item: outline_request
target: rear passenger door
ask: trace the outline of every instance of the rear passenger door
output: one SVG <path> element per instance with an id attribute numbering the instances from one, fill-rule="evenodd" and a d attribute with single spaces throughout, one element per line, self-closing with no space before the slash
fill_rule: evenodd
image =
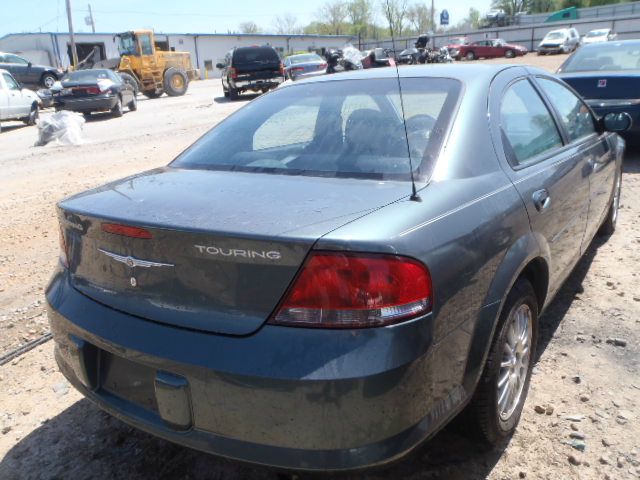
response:
<path id="1" fill-rule="evenodd" d="M 608 138 L 611 134 L 606 132 L 599 134 L 596 128 L 595 120 L 590 110 L 583 101 L 562 83 L 552 78 L 537 76 L 535 80 L 555 110 L 565 131 L 568 141 L 577 156 L 583 156 L 585 163 L 585 175 L 589 177 L 590 191 L 588 222 L 583 244 L 583 252 L 587 248 L 607 213 L 617 173 L 615 154 L 609 146 Z"/>
<path id="2" fill-rule="evenodd" d="M 585 173 L 586 161 L 583 155 L 577 154 L 575 148 L 567 144 L 563 131 L 554 112 L 524 70 L 514 68 L 502 72 L 493 82 L 490 103 L 491 128 L 496 149 L 505 170 L 518 191 L 527 210 L 532 230 L 537 237 L 542 250 L 549 258 L 549 291 L 554 294 L 580 257 L 582 241 L 587 224 L 589 197 L 589 181 Z"/>

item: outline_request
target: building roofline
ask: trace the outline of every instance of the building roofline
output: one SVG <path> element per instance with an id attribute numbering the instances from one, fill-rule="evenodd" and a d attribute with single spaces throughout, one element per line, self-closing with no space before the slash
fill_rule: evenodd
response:
<path id="1" fill-rule="evenodd" d="M 355 38 L 355 35 L 332 35 L 310 34 L 280 34 L 250 33 L 186 33 L 164 32 L 154 32 L 155 35 L 183 36 L 202 37 L 256 37 L 273 38 L 277 37 L 292 38 Z M 13 36 L 39 35 L 68 36 L 69 32 L 20 32 L 6 34 L 0 38 L 0 40 Z M 75 36 L 93 36 L 116 35 L 118 32 L 76 32 Z"/>

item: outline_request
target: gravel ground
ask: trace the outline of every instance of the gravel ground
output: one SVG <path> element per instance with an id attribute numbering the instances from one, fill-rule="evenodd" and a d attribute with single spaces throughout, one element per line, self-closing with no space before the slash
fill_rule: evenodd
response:
<path id="1" fill-rule="evenodd" d="M 640 477 L 640 407 L 640 292 L 638 288 L 640 257 L 640 152 L 630 152 L 625 163 L 622 203 L 617 233 L 607 241 L 596 239 L 542 319 L 540 348 L 531 388 L 520 425 L 512 440 L 496 449 L 486 450 L 464 434 L 464 421 L 456 421 L 404 461 L 384 470 L 339 478 L 396 479 L 493 479 L 530 478 L 553 479 L 628 479 Z M 224 100 L 218 81 L 194 82 L 185 97 L 140 100 L 138 111 L 117 119 L 98 117 L 85 124 L 85 144 L 74 147 L 32 147 L 37 135 L 35 128 L 10 123 L 0 136 L 0 240 L 0 356 L 48 331 L 42 293 L 57 257 L 58 232 L 53 204 L 62 197 L 143 170 L 164 165 L 217 122 L 245 103 Z M 52 342 L 48 342 L 0 367 L 0 479 L 152 479 L 276 479 L 277 472 L 245 466 L 174 445 L 131 428 L 97 409 L 69 386 L 55 366 Z M 554 70 L 565 56 L 538 57 L 531 55 L 515 60 Z M 606 341 L 613 338 L 623 339 L 626 346 L 616 346 Z"/>

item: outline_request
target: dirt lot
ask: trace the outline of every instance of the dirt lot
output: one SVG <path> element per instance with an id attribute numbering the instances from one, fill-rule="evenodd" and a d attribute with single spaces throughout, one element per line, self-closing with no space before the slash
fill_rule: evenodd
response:
<path id="1" fill-rule="evenodd" d="M 386 470 L 342 478 L 397 479 L 489 479 L 536 478 L 623 479 L 640 477 L 640 289 L 640 154 L 628 154 L 623 182 L 622 204 L 617 233 L 606 242 L 595 241 L 543 318 L 539 356 L 525 410 L 517 432 L 509 443 L 493 450 L 484 450 L 461 432 L 465 426 L 456 421 L 408 459 Z M 85 126 L 86 143 L 76 147 L 34 147 L 36 128 L 7 124 L 0 140 L 0 356 L 48 331 L 42 293 L 57 257 L 58 235 L 53 204 L 61 197 L 140 171 L 165 164 L 204 132 L 243 104 L 225 102 L 218 81 L 195 82 L 185 97 L 139 101 L 139 110 L 120 119 L 95 118 Z M 0 480 L 27 479 L 99 478 L 276 479 L 275 472 L 243 466 L 165 442 L 133 429 L 101 412 L 75 392 L 57 371 L 50 341 L 0 367 Z M 518 61 L 554 70 L 564 58 L 528 56 Z M 613 338 L 622 339 L 626 346 L 615 346 L 606 341 Z M 544 408 L 549 414 L 535 412 Z"/>

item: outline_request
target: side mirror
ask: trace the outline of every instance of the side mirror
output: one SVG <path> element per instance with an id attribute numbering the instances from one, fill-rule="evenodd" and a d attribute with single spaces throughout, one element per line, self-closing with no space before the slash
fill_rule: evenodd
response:
<path id="1" fill-rule="evenodd" d="M 632 120 L 629 114 L 625 112 L 619 113 L 609 113 L 605 115 L 602 119 L 602 125 L 606 131 L 615 132 L 623 132 L 629 129 L 632 124 Z"/>
<path id="2" fill-rule="evenodd" d="M 220 63 L 217 63 L 216 66 L 217 69 L 222 69 L 224 68 L 224 64 Z"/>

